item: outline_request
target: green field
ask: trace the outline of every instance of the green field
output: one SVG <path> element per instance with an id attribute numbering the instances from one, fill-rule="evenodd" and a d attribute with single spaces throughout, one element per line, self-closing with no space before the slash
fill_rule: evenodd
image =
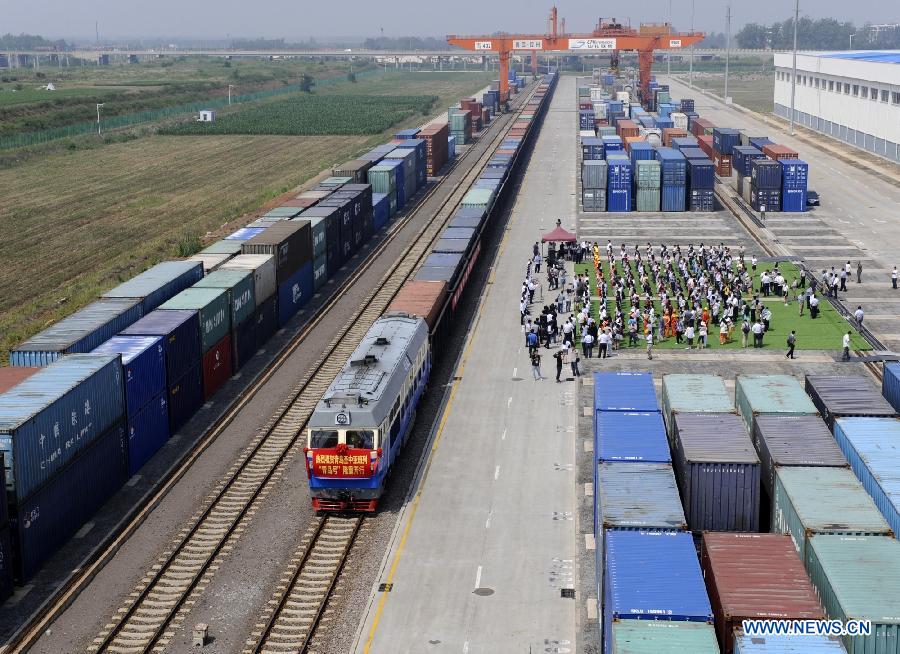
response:
<path id="1" fill-rule="evenodd" d="M 282 100 L 252 104 L 223 116 L 211 123 L 193 121 L 181 123 L 164 129 L 160 133 L 174 135 L 218 135 L 237 134 L 308 135 L 338 135 L 377 134 L 406 119 L 416 115 L 427 116 L 438 97 L 433 96 L 351 95 L 324 95 L 296 94 Z"/>
<path id="2" fill-rule="evenodd" d="M 768 74 L 756 73 L 730 74 L 728 92 L 735 103 L 753 111 L 764 113 L 772 113 L 774 106 L 774 72 Z M 724 73 L 703 73 L 699 74 L 695 72 L 693 79 L 695 86 L 720 96 L 724 95 Z M 688 79 L 682 72 L 679 76 L 679 80 L 686 84 Z"/>
<path id="3" fill-rule="evenodd" d="M 842 336 L 850 328 L 852 332 L 851 345 L 856 350 L 867 350 L 871 347 L 824 298 L 820 298 L 818 319 L 810 319 L 808 311 L 804 309 L 804 316 L 799 316 L 799 305 L 794 298 L 786 307 L 781 298 L 761 297 L 762 301 L 773 312 L 770 327 L 764 338 L 764 349 L 786 349 L 786 339 L 791 330 L 796 330 L 796 350 L 840 350 Z M 731 341 L 724 345 L 719 344 L 719 325 L 709 325 L 708 344 L 709 349 L 741 349 L 740 325 L 736 325 Z M 600 304 L 596 290 L 596 272 L 591 264 L 576 264 L 575 273 L 588 273 L 591 285 L 592 304 L 591 315 L 597 320 Z M 796 266 L 782 261 L 778 268 L 789 284 L 799 276 Z M 678 344 L 673 336 L 653 344 L 660 349 L 685 349 L 687 344 Z M 759 290 L 759 277 L 763 271 L 771 271 L 775 264 L 760 264 L 754 279 L 754 288 Z M 614 300 L 607 300 L 607 311 L 614 314 L 616 304 Z M 654 304 L 657 315 L 661 315 L 661 305 L 657 299 Z M 623 314 L 630 310 L 630 303 L 624 303 Z M 621 273 L 621 262 L 617 262 L 617 269 Z M 627 333 L 622 345 L 627 347 Z M 752 334 L 749 341 L 752 347 Z"/>

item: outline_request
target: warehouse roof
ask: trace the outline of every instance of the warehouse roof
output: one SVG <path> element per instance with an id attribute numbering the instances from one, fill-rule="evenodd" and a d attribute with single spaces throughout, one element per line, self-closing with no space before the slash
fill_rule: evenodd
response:
<path id="1" fill-rule="evenodd" d="M 870 62 L 900 64 L 900 50 L 895 50 L 891 51 L 886 50 L 882 51 L 861 51 L 828 53 L 823 53 L 818 56 L 826 58 L 836 58 Z"/>

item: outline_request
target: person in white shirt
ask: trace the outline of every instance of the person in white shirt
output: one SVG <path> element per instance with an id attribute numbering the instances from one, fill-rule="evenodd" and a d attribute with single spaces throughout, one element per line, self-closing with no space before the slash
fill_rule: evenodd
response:
<path id="1" fill-rule="evenodd" d="M 653 359 L 652 353 L 653 343 L 653 335 L 652 330 L 647 333 L 646 337 L 647 349 L 647 357 L 649 361 Z"/>
<path id="2" fill-rule="evenodd" d="M 694 328 L 692 324 L 687 324 L 685 331 L 685 337 L 687 341 L 688 347 L 684 349 L 693 349 L 693 341 L 695 334 Z"/>
<path id="3" fill-rule="evenodd" d="M 843 361 L 850 361 L 850 355 L 849 351 L 851 338 L 851 331 L 848 330 L 844 335 L 842 339 L 842 347 L 843 351 L 842 358 Z"/>
<path id="4" fill-rule="evenodd" d="M 864 316 L 864 312 L 859 305 L 854 313 L 855 321 L 861 326 L 863 322 Z"/>
<path id="5" fill-rule="evenodd" d="M 763 348 L 763 338 L 764 326 L 758 319 L 752 326 L 752 331 L 754 335 L 754 348 Z"/>

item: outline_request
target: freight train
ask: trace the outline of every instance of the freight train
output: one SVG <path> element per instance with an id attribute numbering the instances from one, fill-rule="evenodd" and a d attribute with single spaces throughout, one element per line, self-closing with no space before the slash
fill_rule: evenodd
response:
<path id="1" fill-rule="evenodd" d="M 536 132 L 556 84 L 556 75 L 550 75 L 539 87 L 464 198 L 414 276 L 403 285 L 383 316 L 376 320 L 318 404 L 307 425 L 305 457 L 312 507 L 318 511 L 373 512 L 385 490 L 385 481 L 398 458 L 414 421 L 416 409 L 430 376 L 434 353 L 441 351 L 482 248 L 482 236 L 511 181 L 525 147 Z"/>

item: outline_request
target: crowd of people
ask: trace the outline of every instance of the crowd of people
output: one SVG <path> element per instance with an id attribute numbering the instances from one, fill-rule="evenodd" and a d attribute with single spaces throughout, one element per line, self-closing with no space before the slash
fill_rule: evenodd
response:
<path id="1" fill-rule="evenodd" d="M 653 357 L 653 344 L 670 339 L 688 349 L 705 349 L 717 333 L 721 346 L 740 339 L 741 347 L 763 348 L 768 333 L 773 331 L 772 301 L 783 301 L 785 306 L 796 300 L 801 317 L 807 311 L 810 319 L 818 319 L 820 299 L 817 287 L 835 296 L 844 290 L 853 272 L 849 261 L 839 269 L 823 270 L 820 280 L 808 279 L 802 268 L 795 279 L 788 280 L 777 262 L 763 268 L 755 255 L 746 256 L 743 245 L 734 250 L 726 245 L 651 246 L 616 247 L 608 240 L 605 247 L 584 241 L 549 251 L 546 262 L 535 242 L 522 287 L 521 319 L 536 379 L 540 379 L 540 346 L 556 349 L 557 381 L 566 362 L 571 365 L 573 375 L 578 375 L 579 356 L 606 358 L 621 347 L 646 346 L 648 359 Z M 564 265 L 566 258 L 577 263 L 587 261 L 593 264 L 596 282 L 593 286 L 587 274 L 568 275 Z M 532 316 L 536 289 L 541 288 L 540 304 L 544 303 L 543 288 L 537 278 L 543 264 L 552 298 Z M 787 358 L 793 358 L 797 342 L 796 329 L 786 336 Z M 861 307 L 854 316 L 860 325 L 863 319 Z M 856 266 L 857 282 L 861 282 L 861 265 Z M 592 301 L 597 303 L 596 315 L 591 314 Z M 575 346 L 580 342 L 580 355 Z"/>

